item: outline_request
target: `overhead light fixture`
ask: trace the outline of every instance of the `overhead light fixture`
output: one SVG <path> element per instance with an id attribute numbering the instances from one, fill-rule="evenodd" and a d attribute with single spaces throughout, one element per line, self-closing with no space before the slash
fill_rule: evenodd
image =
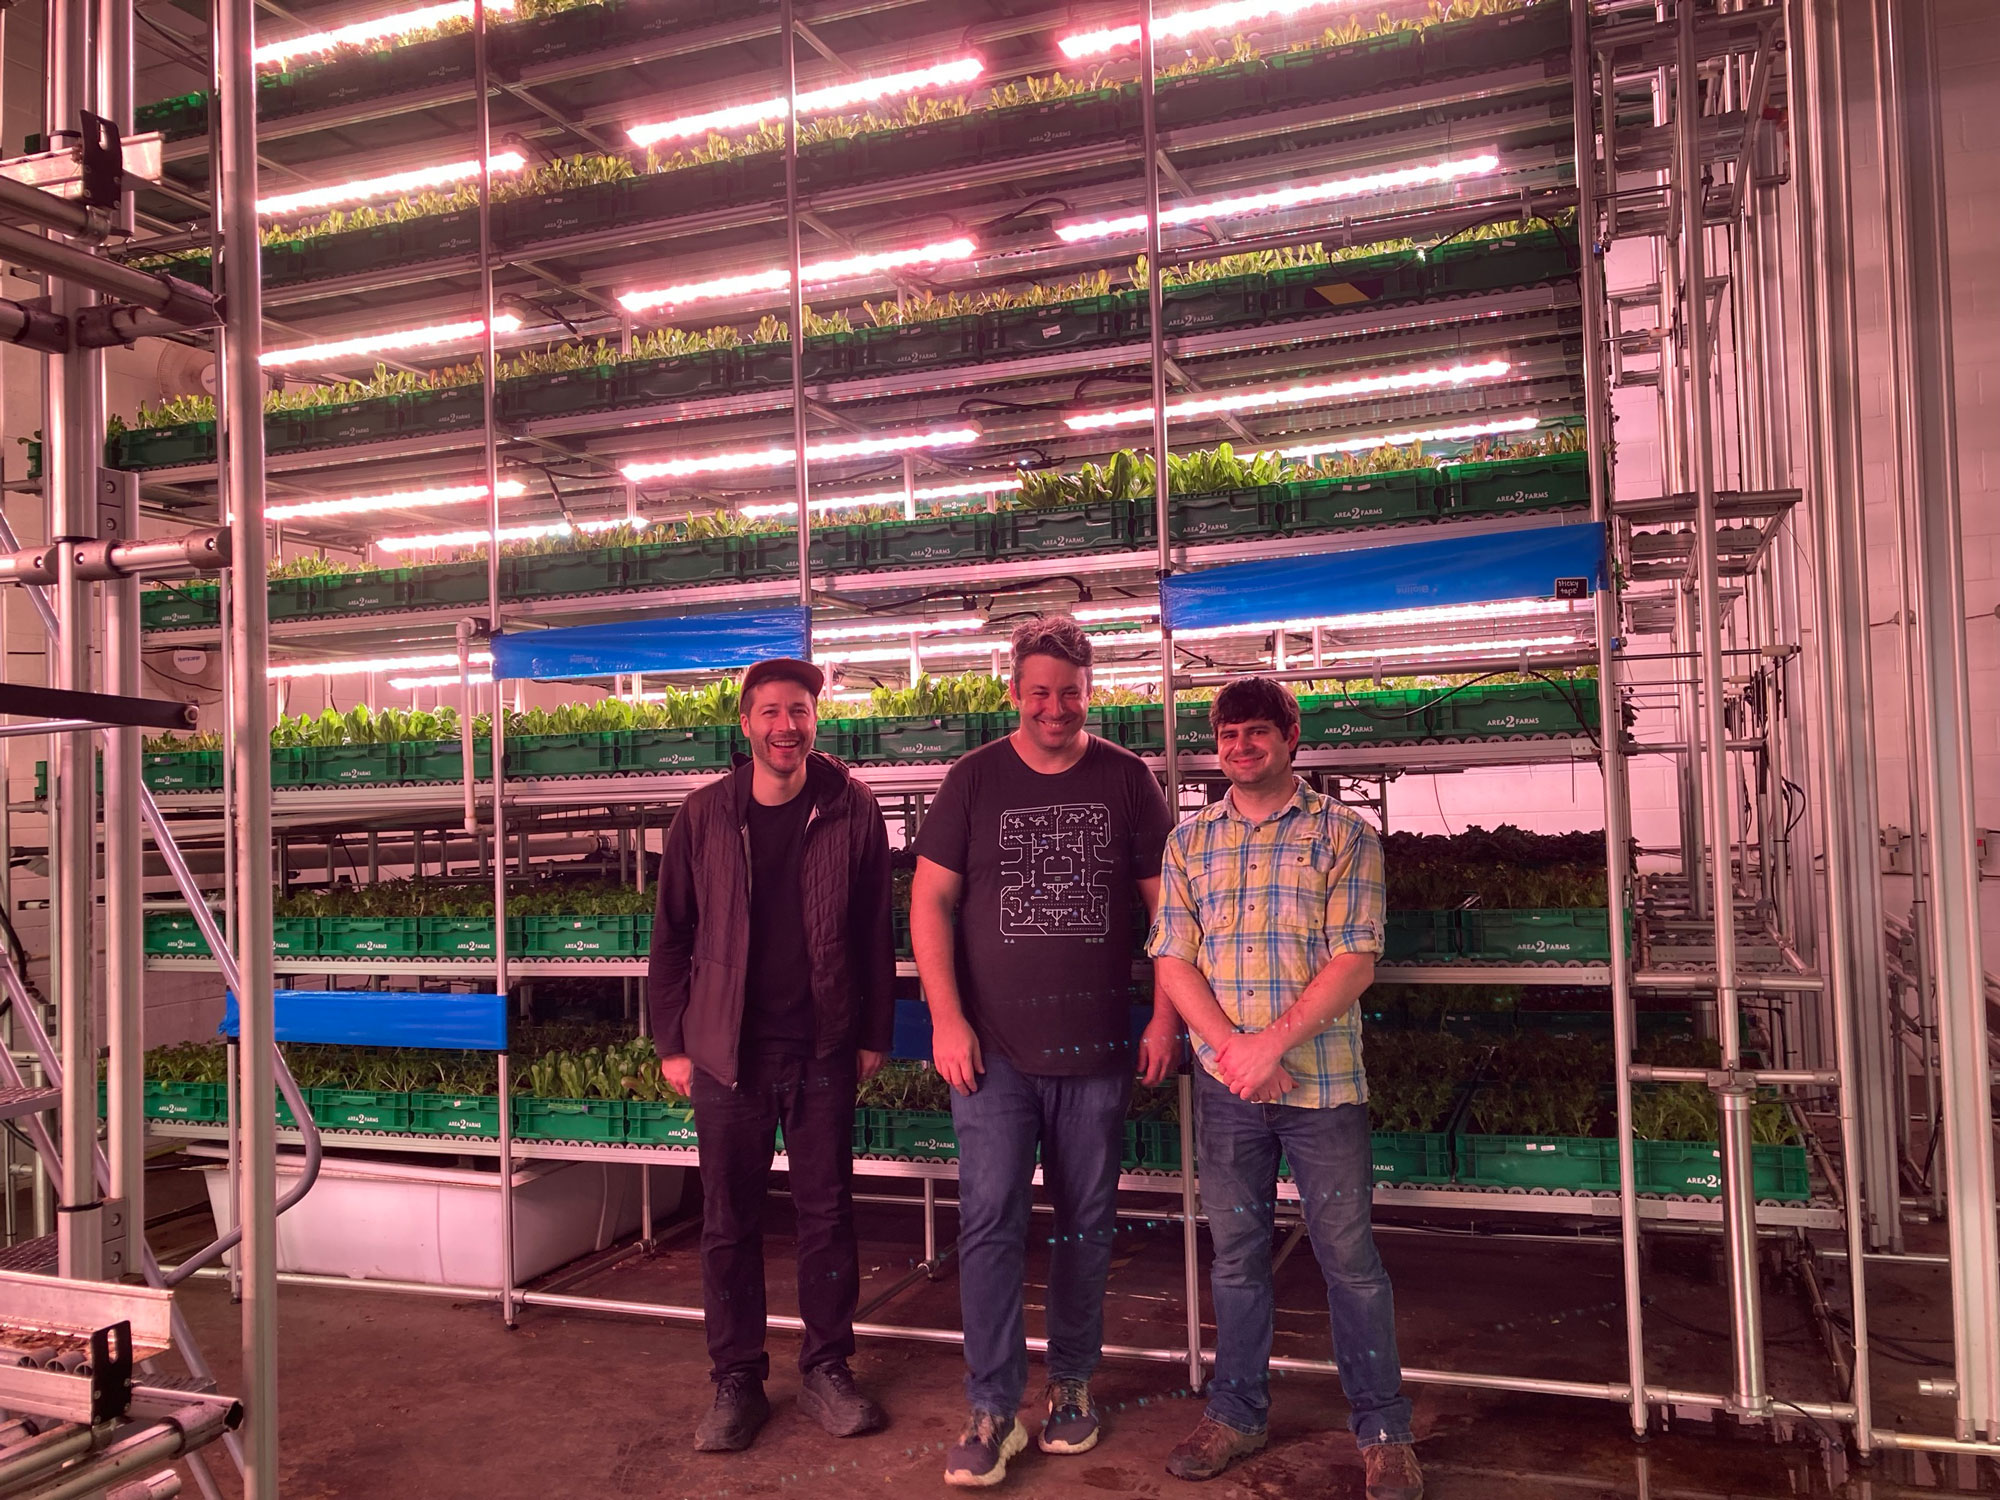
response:
<path id="1" fill-rule="evenodd" d="M 648 519 L 619 517 L 578 523 L 560 522 L 503 527 L 497 532 L 500 542 L 535 540 L 548 537 L 601 532 L 625 526 L 644 528 L 652 524 Z M 396 553 L 434 548 L 478 545 L 493 540 L 493 533 L 484 527 L 451 532 L 380 538 L 371 544 L 386 552 Z"/>
<path id="2" fill-rule="evenodd" d="M 491 673 L 471 673 L 462 678 L 456 673 L 438 675 L 394 677 L 388 680 L 387 687 L 399 691 L 432 688 L 456 687 L 463 683 L 469 686 L 490 684 L 493 680 Z"/>
<path id="3" fill-rule="evenodd" d="M 985 656 L 997 652 L 1005 654 L 1012 648 L 1008 639 L 997 637 L 920 642 L 916 645 L 916 654 L 921 658 L 952 656 Z M 905 645 L 884 647 L 840 647 L 825 651 L 814 648 L 814 661 L 831 663 L 908 662 L 912 649 Z"/>
<path id="4" fill-rule="evenodd" d="M 333 207 L 345 203 L 416 193 L 476 178 L 481 173 L 477 159 L 471 159 L 259 199 L 256 211 L 265 217 Z M 527 164 L 524 154 L 508 150 L 488 157 L 488 171 L 493 174 L 517 172 Z"/>
<path id="5" fill-rule="evenodd" d="M 260 354 L 259 361 L 266 369 L 343 362 L 383 353 L 422 350 L 466 342 L 487 332 L 485 319 L 473 319 L 271 351 Z M 519 331 L 523 320 L 515 314 L 503 314 L 492 319 L 495 334 Z"/>
<path id="6" fill-rule="evenodd" d="M 1135 603 L 1134 604 L 1077 606 L 1070 611 L 1071 617 L 1081 623 L 1143 619 L 1157 617 L 1161 607 L 1156 603 L 1149 604 Z"/>
<path id="7" fill-rule="evenodd" d="M 903 267 L 934 264 L 967 259 L 977 252 L 976 242 L 963 236 L 925 245 L 881 252 L 861 253 L 802 264 L 802 286 L 826 285 Z M 790 286 L 790 270 L 781 267 L 619 295 L 618 302 L 628 311 L 636 313 L 714 299 L 786 291 Z"/>
<path id="8" fill-rule="evenodd" d="M 1452 182 L 1493 172 L 1499 166 L 1499 156 L 1489 151 L 1470 156 L 1258 192 L 1231 195 L 1178 204 L 1160 211 L 1161 227 L 1282 210 Z M 1139 212 L 1055 225 L 1056 235 L 1067 243 L 1144 233 L 1147 225 L 1147 214 Z"/>
<path id="9" fill-rule="evenodd" d="M 1561 635 L 1492 641 L 1479 641 L 1452 643 L 1408 644 L 1348 650 L 1322 651 L 1321 662 L 1346 661 L 1390 661 L 1405 657 L 1458 657 L 1509 654 L 1587 645 L 1585 638 L 1574 635 Z"/>
<path id="10" fill-rule="evenodd" d="M 1169 418 L 1185 420 L 1213 414 L 1258 410 L 1272 407 L 1335 402 L 1368 395 L 1448 388 L 1505 375 L 1511 367 L 1507 361 L 1495 359 L 1476 364 L 1403 371 L 1394 374 L 1355 376 L 1270 389 L 1182 397 L 1168 402 Z M 1153 421 L 1154 411 L 1151 404 L 1077 414 L 1064 419 L 1066 428 L 1078 432 L 1145 424 Z"/>
<path id="11" fill-rule="evenodd" d="M 457 668 L 460 657 L 454 652 L 371 659 L 347 659 L 309 663 L 293 663 L 274 665 L 267 667 L 267 677 L 272 680 L 363 675 L 380 672 L 406 672 L 425 669 Z M 472 651 L 466 659 L 470 664 L 490 665 L 493 658 L 489 651 Z"/>
<path id="12" fill-rule="evenodd" d="M 1529 599 L 1447 606 L 1421 606 L 1403 610 L 1337 614 L 1177 630 L 1176 639 L 1205 639 L 1281 631 L 1301 633 L 1317 628 L 1336 631 L 1375 628 L 1507 621 L 1534 618 L 1561 617 L 1593 611 L 1588 601 Z"/>
<path id="13" fill-rule="evenodd" d="M 635 483 L 656 479 L 789 466 L 796 461 L 797 449 L 790 447 L 727 451 L 695 457 L 657 460 L 623 465 L 619 471 L 624 478 Z M 964 426 L 860 439 L 808 441 L 805 453 L 808 462 L 832 462 L 853 458 L 958 446 L 978 441 L 982 433 L 976 427 Z"/>
<path id="14" fill-rule="evenodd" d="M 1464 441 L 1483 436 L 1529 431 L 1539 427 L 1541 419 L 1535 416 L 1522 417 L 1395 433 L 1383 433 L 1270 450 L 1275 456 L 1291 459 L 1307 458 L 1330 453 L 1365 452 L 1384 446 L 1397 446 L 1415 443 Z"/>
<path id="15" fill-rule="evenodd" d="M 448 0 L 442 3 L 394 13 L 325 31 L 308 34 L 255 47 L 252 61 L 259 65 L 281 63 L 302 54 L 323 52 L 344 46 L 361 46 L 434 27 L 453 20 L 473 20 L 474 0 Z M 514 11 L 516 0 L 486 0 L 486 12 L 509 15 Z"/>
<path id="16" fill-rule="evenodd" d="M 813 627 L 812 637 L 815 642 L 827 641 L 892 638 L 900 636 L 948 633 L 980 630 L 986 628 L 988 622 L 983 615 L 972 614 L 934 619 L 878 620 L 849 622 Z"/>
<path id="17" fill-rule="evenodd" d="M 982 59 L 968 56 L 935 65 L 803 91 L 795 96 L 799 115 L 825 113 L 890 97 L 973 82 L 983 71 Z M 752 102 L 629 128 L 627 134 L 635 146 L 644 148 L 665 140 L 683 139 L 753 126 L 767 120 L 784 118 L 788 112 L 786 95 L 779 95 Z"/>
<path id="18" fill-rule="evenodd" d="M 908 497 L 919 502 L 1018 491 L 1022 483 L 1017 477 L 958 484 L 915 488 Z M 907 496 L 903 490 L 897 489 L 850 496 L 840 496 L 809 501 L 809 511 L 817 513 L 876 506 L 901 505 Z M 743 505 L 738 512 L 746 518 L 754 519 L 796 514 L 796 502 Z"/>
<path id="19" fill-rule="evenodd" d="M 466 503 L 487 498 L 488 491 L 484 483 L 295 503 L 266 507 L 265 518 L 268 523 L 294 519 L 317 519 L 389 510 Z M 518 481 L 504 480 L 497 487 L 501 498 L 517 498 L 526 492 L 526 485 Z"/>
<path id="20" fill-rule="evenodd" d="M 1285 19 L 1350 3 L 1354 0 L 1229 0 L 1227 2 L 1156 17 L 1152 25 L 1155 42 L 1172 42 L 1209 32 L 1238 29 L 1252 22 Z M 1058 47 L 1071 60 L 1100 55 L 1139 44 L 1142 34 L 1139 25 L 1131 24 L 1072 34 L 1058 39 Z"/>

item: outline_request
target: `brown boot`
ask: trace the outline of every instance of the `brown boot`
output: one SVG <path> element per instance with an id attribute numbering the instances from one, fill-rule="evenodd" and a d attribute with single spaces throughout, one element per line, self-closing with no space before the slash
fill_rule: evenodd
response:
<path id="1" fill-rule="evenodd" d="M 1234 1462 L 1264 1448 L 1268 1440 L 1266 1432 L 1243 1432 L 1204 1415 L 1194 1431 L 1172 1451 L 1164 1466 L 1171 1475 L 1185 1480 L 1204 1481 L 1220 1475 Z"/>
<path id="2" fill-rule="evenodd" d="M 1365 1488 L 1366 1500 L 1422 1500 L 1424 1489 L 1423 1478 L 1412 1448 L 1409 1444 L 1384 1443 L 1362 1449 L 1366 1477 Z"/>

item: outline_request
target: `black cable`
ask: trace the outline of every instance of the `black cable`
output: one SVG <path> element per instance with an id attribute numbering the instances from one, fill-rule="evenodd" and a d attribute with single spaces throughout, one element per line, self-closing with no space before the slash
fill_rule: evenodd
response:
<path id="1" fill-rule="evenodd" d="M 1643 1296 L 1641 1304 L 1653 1316 L 1691 1333 L 1721 1341 L 1728 1341 L 1734 1336 L 1730 1331 L 1709 1328 L 1686 1320 L 1660 1306 L 1655 1298 Z M 1802 1321 L 1778 1334 L 1767 1333 L 1764 1342 L 1770 1345 L 1799 1345 L 1812 1343 L 1810 1339 L 1798 1337 L 1806 1329 L 1806 1324 Z"/>

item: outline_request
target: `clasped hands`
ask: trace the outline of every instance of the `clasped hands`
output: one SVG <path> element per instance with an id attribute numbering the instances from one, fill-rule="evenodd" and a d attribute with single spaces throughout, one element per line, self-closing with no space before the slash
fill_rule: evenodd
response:
<path id="1" fill-rule="evenodd" d="M 1277 1102 L 1296 1086 L 1296 1081 L 1282 1065 L 1281 1059 L 1286 1048 L 1285 1038 L 1270 1030 L 1256 1032 L 1237 1032 L 1227 1036 L 1216 1049 L 1215 1072 L 1219 1079 L 1238 1096 L 1250 1102 Z"/>

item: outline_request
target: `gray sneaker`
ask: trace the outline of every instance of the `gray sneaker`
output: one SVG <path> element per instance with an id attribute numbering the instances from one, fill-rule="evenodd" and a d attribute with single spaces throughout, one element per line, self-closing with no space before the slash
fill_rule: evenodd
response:
<path id="1" fill-rule="evenodd" d="M 1102 1428 L 1092 1400 L 1088 1381 L 1083 1379 L 1064 1379 L 1050 1382 L 1047 1388 L 1047 1417 L 1037 1443 L 1043 1452 L 1069 1455 L 1080 1454 L 1094 1447 L 1101 1436 Z"/>
<path id="2" fill-rule="evenodd" d="M 800 1411 L 816 1420 L 828 1434 L 840 1438 L 852 1437 L 877 1430 L 885 1424 L 886 1415 L 880 1406 L 860 1393 L 846 1363 L 838 1361 L 816 1367 L 805 1374 L 797 1403 Z"/>
<path id="3" fill-rule="evenodd" d="M 1015 1417 L 974 1409 L 957 1444 L 948 1455 L 944 1476 L 946 1484 L 963 1487 L 990 1487 L 1003 1482 L 1009 1460 L 1024 1450 L 1028 1439 L 1026 1430 Z"/>
<path id="4" fill-rule="evenodd" d="M 770 1409 L 761 1380 L 750 1374 L 730 1372 L 716 1382 L 715 1398 L 711 1410 L 702 1417 L 697 1427 L 695 1446 L 701 1452 L 732 1452 L 748 1448 L 769 1416 Z"/>

